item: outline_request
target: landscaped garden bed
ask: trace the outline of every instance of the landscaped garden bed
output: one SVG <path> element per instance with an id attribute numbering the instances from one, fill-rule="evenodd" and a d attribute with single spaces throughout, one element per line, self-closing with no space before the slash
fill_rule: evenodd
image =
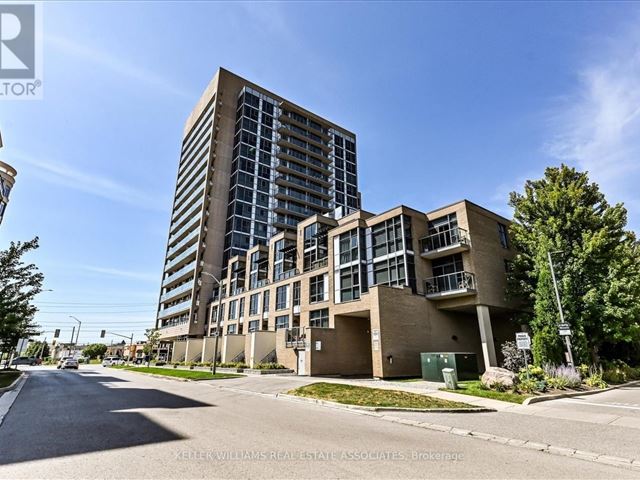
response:
<path id="1" fill-rule="evenodd" d="M 8 369 L 0 370 L 0 388 L 4 388 L 8 387 L 13 384 L 14 381 L 22 375 L 22 372 L 18 370 Z"/>
<path id="2" fill-rule="evenodd" d="M 344 384 L 320 382 L 308 385 L 286 392 L 290 395 L 309 398 L 350 405 L 369 407 L 382 407 L 416 409 L 469 409 L 475 407 L 464 403 L 446 400 L 410 392 L 364 387 Z"/>
<path id="3" fill-rule="evenodd" d="M 225 373 L 217 373 L 214 375 L 209 371 L 177 369 L 158 367 L 143 367 L 119 365 L 110 367 L 113 368 L 135 372 L 179 378 L 189 380 L 208 380 L 234 378 L 242 377 L 241 375 Z"/>

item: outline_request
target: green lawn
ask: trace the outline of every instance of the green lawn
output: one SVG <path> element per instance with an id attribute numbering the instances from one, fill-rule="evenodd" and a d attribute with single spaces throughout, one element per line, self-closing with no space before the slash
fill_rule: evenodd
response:
<path id="1" fill-rule="evenodd" d="M 217 373 L 214 375 L 211 373 L 206 371 L 188 370 L 152 367 L 137 367 L 122 365 L 110 367 L 111 368 L 121 369 L 141 373 L 147 373 L 161 375 L 165 376 L 182 378 L 194 380 L 199 380 L 222 379 L 243 377 L 241 375 L 222 373 Z"/>
<path id="2" fill-rule="evenodd" d="M 416 382 L 424 380 L 420 377 L 409 377 L 407 378 L 403 378 L 393 379 L 390 381 L 397 382 Z"/>
<path id="3" fill-rule="evenodd" d="M 373 407 L 421 408 L 472 408 L 472 406 L 464 403 L 449 401 L 423 395 L 402 391 L 363 387 L 342 384 L 328 383 L 315 383 L 289 391 L 288 394 L 303 397 L 307 397 L 336 402 L 344 404 Z"/>
<path id="4" fill-rule="evenodd" d="M 9 370 L 4 371 L 0 371 L 0 388 L 6 387 L 12 384 L 15 379 L 21 375 L 21 371 Z"/>
<path id="5" fill-rule="evenodd" d="M 498 400 L 521 404 L 526 398 L 530 397 L 530 395 L 524 395 L 516 393 L 504 392 L 500 392 L 483 388 L 480 381 L 469 381 L 458 383 L 459 389 L 453 390 L 442 388 L 439 390 L 450 392 Z"/>

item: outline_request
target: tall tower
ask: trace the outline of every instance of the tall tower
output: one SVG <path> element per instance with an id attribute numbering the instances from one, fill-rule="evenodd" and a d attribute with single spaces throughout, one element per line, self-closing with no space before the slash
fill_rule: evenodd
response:
<path id="1" fill-rule="evenodd" d="M 156 326 L 161 329 L 161 338 L 165 340 L 203 336 L 207 303 L 217 285 L 209 274 L 219 278 L 226 273 L 227 261 L 235 255 L 241 255 L 256 244 L 266 244 L 276 232 L 294 229 L 299 221 L 317 213 L 344 212 L 358 209 L 360 205 L 357 177 L 356 141 L 353 133 L 220 67 L 187 120 L 184 130 Z"/>

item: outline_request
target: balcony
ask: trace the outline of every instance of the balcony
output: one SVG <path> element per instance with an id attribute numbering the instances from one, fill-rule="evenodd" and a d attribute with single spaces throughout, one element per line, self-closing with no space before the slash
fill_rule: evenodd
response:
<path id="1" fill-rule="evenodd" d="M 194 284 L 192 280 L 163 294 L 160 298 L 160 303 L 163 303 L 181 294 L 186 292 L 190 292 Z"/>
<path id="2" fill-rule="evenodd" d="M 170 236 L 169 241 L 169 245 L 173 245 L 176 240 L 180 239 L 182 235 L 188 231 L 199 223 L 201 219 L 200 217 L 192 217 L 190 221 Z"/>
<path id="3" fill-rule="evenodd" d="M 199 236 L 199 229 L 196 229 L 191 232 L 183 239 L 174 246 L 168 249 L 166 259 L 171 260 L 175 255 L 179 249 L 188 244 Z"/>
<path id="4" fill-rule="evenodd" d="M 328 266 L 328 257 L 321 259 L 315 261 L 311 263 L 311 266 L 305 271 L 312 271 L 318 269 L 323 268 Z"/>
<path id="5" fill-rule="evenodd" d="M 461 228 L 455 227 L 454 228 L 424 237 L 420 240 L 421 248 L 421 257 L 427 259 L 434 259 L 470 250 L 469 237 L 467 231 Z"/>
<path id="6" fill-rule="evenodd" d="M 183 278 L 188 274 L 193 272 L 196 266 L 196 262 L 194 261 L 165 278 L 162 284 L 163 287 L 166 287 L 175 282 Z"/>
<path id="7" fill-rule="evenodd" d="M 469 272 L 461 271 L 439 276 L 428 278 L 425 283 L 426 298 L 434 300 L 441 299 L 446 299 L 458 297 L 474 295 L 477 293 L 476 286 L 475 275 Z"/>
<path id="8" fill-rule="evenodd" d="M 189 310 L 191 308 L 192 300 L 190 297 L 189 299 L 171 307 L 160 310 L 158 314 L 158 319 L 162 319 L 175 314 L 178 313 Z"/>
<path id="9" fill-rule="evenodd" d="M 306 332 L 304 327 L 294 327 L 292 328 L 287 328 L 285 331 L 285 344 L 286 348 L 306 348 Z"/>
<path id="10" fill-rule="evenodd" d="M 190 223 L 193 218 L 201 218 L 202 214 L 201 211 L 203 206 L 204 200 L 202 197 L 201 199 L 183 213 L 181 215 L 178 219 L 172 222 L 171 231 L 176 230 L 180 230 L 176 227 L 182 226 L 186 222 Z"/>
<path id="11" fill-rule="evenodd" d="M 299 274 L 299 273 L 298 269 L 290 269 L 280 274 L 276 277 L 275 281 L 278 281 L 291 278 Z"/>
<path id="12" fill-rule="evenodd" d="M 198 244 L 196 243 L 184 251 L 184 252 L 177 256 L 172 260 L 168 262 L 165 266 L 165 272 L 175 267 L 192 255 L 198 252 Z"/>

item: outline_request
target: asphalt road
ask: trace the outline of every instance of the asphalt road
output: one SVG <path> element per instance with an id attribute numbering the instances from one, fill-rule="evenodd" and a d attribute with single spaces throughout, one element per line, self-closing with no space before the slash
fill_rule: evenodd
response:
<path id="1" fill-rule="evenodd" d="M 378 418 L 307 404 L 213 388 L 208 382 L 180 382 L 98 367 L 85 367 L 76 372 L 42 368 L 29 369 L 30 376 L 0 428 L 0 478 L 295 478 L 640 478 L 638 473 L 613 467 L 490 443 L 383 421 Z"/>

